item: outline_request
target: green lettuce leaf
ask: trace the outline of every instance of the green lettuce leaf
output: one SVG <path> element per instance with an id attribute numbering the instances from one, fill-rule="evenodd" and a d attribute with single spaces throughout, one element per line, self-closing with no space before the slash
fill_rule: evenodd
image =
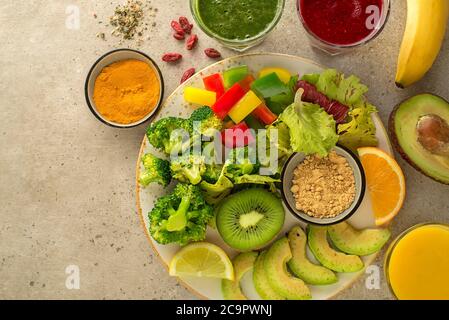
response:
<path id="1" fill-rule="evenodd" d="M 276 122 L 267 128 L 267 132 L 266 132 L 268 140 L 267 143 L 269 147 L 270 145 L 271 130 L 277 130 L 278 136 L 277 141 L 274 141 L 274 145 L 278 148 L 278 157 L 281 158 L 285 156 L 289 157 L 293 152 L 291 148 L 289 127 L 285 123 L 281 122 Z"/>
<path id="2" fill-rule="evenodd" d="M 378 146 L 378 141 L 376 137 L 376 128 L 372 120 L 371 114 L 378 111 L 372 104 L 365 103 L 349 112 L 349 122 L 338 126 L 338 132 L 340 136 L 339 143 L 355 152 L 359 147 Z"/>
<path id="3" fill-rule="evenodd" d="M 301 102 L 302 91 L 299 89 L 294 103 L 285 109 L 285 110 L 279 117 L 279 121 L 281 121 L 289 127 L 290 135 L 290 143 L 294 152 L 301 152 L 307 154 L 318 154 L 324 157 L 334 148 L 339 138 L 336 132 L 336 123 L 332 116 L 319 106 L 315 104 Z"/>
<path id="4" fill-rule="evenodd" d="M 376 136 L 376 129 L 373 121 L 371 115 L 377 111 L 376 107 L 366 102 L 365 94 L 367 93 L 368 87 L 361 83 L 359 78 L 355 76 L 346 77 L 341 73 L 334 69 L 329 69 L 320 74 L 312 74 L 304 75 L 301 79 L 316 86 L 317 90 L 325 95 L 329 98 L 348 106 L 350 109 L 348 117 L 348 122 L 343 124 L 338 125 L 338 133 L 340 137 L 339 143 L 355 151 L 358 147 L 371 146 L 377 146 L 378 142 Z"/>
<path id="5" fill-rule="evenodd" d="M 364 96 L 368 91 L 368 87 L 360 83 L 360 79 L 353 75 L 349 77 L 345 78 L 344 74 L 340 73 L 334 69 L 328 69 L 318 76 L 316 75 L 306 75 L 302 79 L 316 86 L 317 90 L 325 95 L 329 98 L 337 101 L 350 107 L 352 107 L 364 101 Z"/>
<path id="6" fill-rule="evenodd" d="M 317 83 L 320 78 L 321 75 L 319 74 L 306 74 L 300 79 L 305 81 L 316 86 Z"/>

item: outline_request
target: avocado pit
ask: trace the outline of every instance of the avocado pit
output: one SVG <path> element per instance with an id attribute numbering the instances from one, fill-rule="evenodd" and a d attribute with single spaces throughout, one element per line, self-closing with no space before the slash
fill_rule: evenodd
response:
<path id="1" fill-rule="evenodd" d="M 439 116 L 434 114 L 424 115 L 425 116 L 420 117 L 417 123 L 417 138 L 419 143 L 428 151 L 433 154 L 443 156 L 449 156 L 449 126 L 447 122 Z"/>

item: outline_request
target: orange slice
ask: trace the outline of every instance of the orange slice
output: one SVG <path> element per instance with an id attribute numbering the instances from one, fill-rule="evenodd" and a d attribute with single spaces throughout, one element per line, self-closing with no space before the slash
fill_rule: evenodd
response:
<path id="1" fill-rule="evenodd" d="M 393 157 L 378 148 L 367 147 L 365 148 L 359 148 L 358 152 L 366 175 L 367 185 L 371 197 L 373 213 L 375 217 L 376 225 L 381 226 L 386 224 L 392 220 L 399 212 L 402 207 L 405 198 L 406 190 L 405 179 L 402 170 Z"/>

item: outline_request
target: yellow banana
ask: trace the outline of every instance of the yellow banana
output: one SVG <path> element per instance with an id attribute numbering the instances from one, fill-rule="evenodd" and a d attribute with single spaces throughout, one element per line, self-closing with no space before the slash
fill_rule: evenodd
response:
<path id="1" fill-rule="evenodd" d="M 407 87 L 418 81 L 429 71 L 437 57 L 442 45 L 445 35 L 446 27 L 449 16 L 449 0 L 407 0 L 407 19 L 406 28 L 399 56 L 397 73 L 396 78 L 396 85 L 402 88 Z"/>

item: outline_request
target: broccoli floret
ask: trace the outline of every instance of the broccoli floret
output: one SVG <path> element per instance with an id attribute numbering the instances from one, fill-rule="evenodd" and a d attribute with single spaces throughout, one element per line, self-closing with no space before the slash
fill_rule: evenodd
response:
<path id="1" fill-rule="evenodd" d="M 192 127 L 189 120 L 175 117 L 167 117 L 151 124 L 147 130 L 147 136 L 150 143 L 156 148 L 163 151 L 167 154 L 178 154 L 189 148 L 191 144 L 190 136 L 192 132 Z M 178 135 L 174 135 L 175 131 Z"/>
<path id="2" fill-rule="evenodd" d="M 247 147 L 243 148 L 236 148 L 231 151 L 225 163 L 224 169 L 225 171 L 225 175 L 232 180 L 240 176 L 253 174 L 258 172 L 260 165 L 257 160 L 254 153 L 256 151 Z"/>
<path id="3" fill-rule="evenodd" d="M 206 166 L 205 162 L 204 157 L 196 155 L 188 154 L 174 158 L 171 163 L 170 168 L 172 172 L 173 178 L 177 179 L 178 181 L 187 183 L 188 182 L 194 185 L 196 185 L 200 183 L 202 179 L 202 175 L 206 172 Z"/>
<path id="4" fill-rule="evenodd" d="M 221 173 L 222 173 L 223 167 L 222 165 L 212 164 L 206 164 L 206 169 L 202 177 L 204 181 L 205 181 L 212 184 L 217 182 L 220 177 Z"/>
<path id="5" fill-rule="evenodd" d="M 232 189 L 233 189 L 234 185 L 230 179 L 223 174 L 221 174 L 216 183 L 212 184 L 205 181 L 201 182 L 200 186 L 203 192 L 204 197 L 207 203 L 213 205 L 218 203 L 231 193 Z"/>
<path id="6" fill-rule="evenodd" d="M 183 184 L 178 184 L 175 188 L 172 194 L 162 197 L 158 199 L 153 210 L 149 213 L 150 227 L 150 232 L 152 236 L 158 243 L 163 244 L 175 243 L 183 245 L 193 241 L 200 241 L 205 239 L 207 225 L 213 216 L 213 208 L 206 203 L 198 186 Z"/>
<path id="7" fill-rule="evenodd" d="M 223 166 L 221 163 L 222 160 L 216 158 L 217 147 L 214 142 L 205 142 L 202 149 L 202 153 L 205 159 L 206 165 L 206 169 L 202 177 L 204 181 L 213 184 L 217 182 L 222 172 Z M 218 147 L 223 147 L 220 140 Z"/>
<path id="8" fill-rule="evenodd" d="M 205 106 L 200 108 L 199 108 L 194 111 L 189 119 L 194 127 L 193 128 L 195 131 L 205 136 L 213 137 L 217 131 L 221 131 L 223 127 L 223 121 L 217 117 L 210 107 Z"/>
<path id="9" fill-rule="evenodd" d="M 140 173 L 139 180 L 140 184 L 145 187 L 152 183 L 158 183 L 165 187 L 170 183 L 172 178 L 170 168 L 170 162 L 166 160 L 160 159 L 151 154 L 145 154 L 142 158 L 142 162 L 145 170 Z"/>

